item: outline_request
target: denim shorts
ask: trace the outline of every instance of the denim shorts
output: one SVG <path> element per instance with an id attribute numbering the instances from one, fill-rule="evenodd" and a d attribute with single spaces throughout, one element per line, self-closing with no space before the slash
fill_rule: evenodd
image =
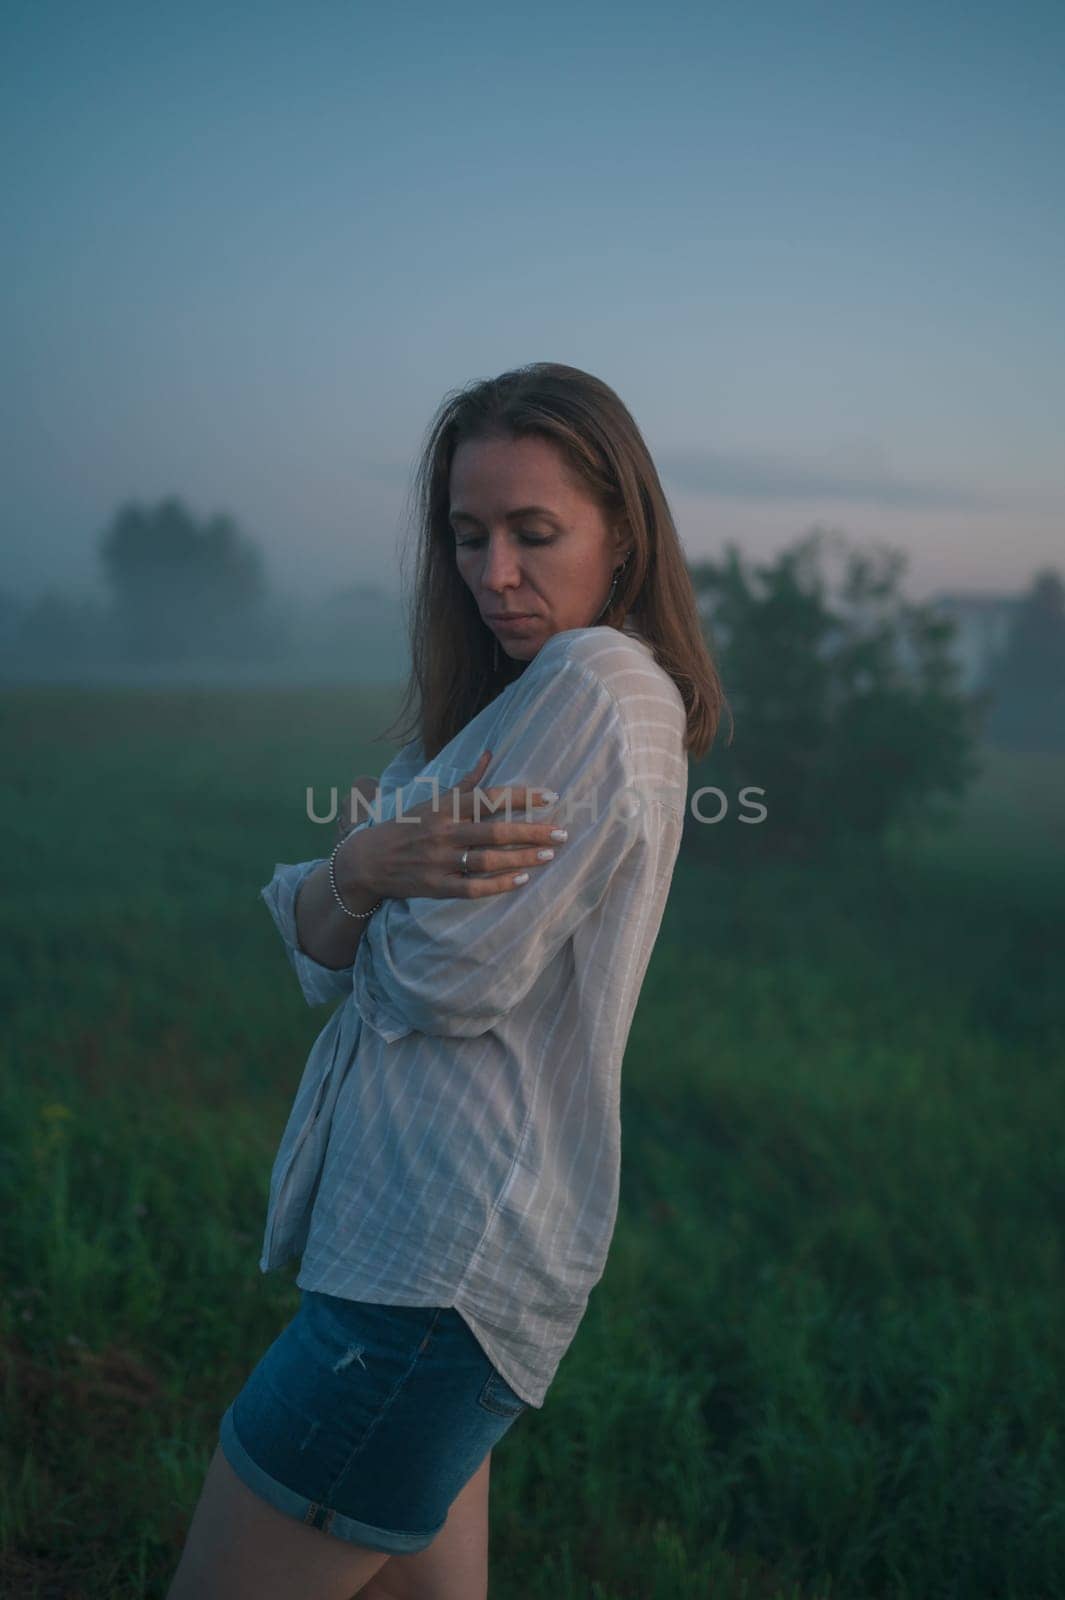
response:
<path id="1" fill-rule="evenodd" d="M 335 1536 L 382 1551 L 404 1554 L 428 1547 L 445 1522 L 451 1504 L 490 1451 L 528 1405 L 503 1379 L 458 1311 L 452 1307 L 374 1304 L 303 1290 L 299 1310 L 266 1351 L 220 1420 L 220 1445 L 231 1467 L 253 1491 L 282 1511 Z"/>

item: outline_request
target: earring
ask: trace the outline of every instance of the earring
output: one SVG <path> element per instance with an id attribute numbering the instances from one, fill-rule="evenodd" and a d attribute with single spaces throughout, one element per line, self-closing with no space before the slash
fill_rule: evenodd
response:
<path id="1" fill-rule="evenodd" d="M 603 616 L 613 603 L 618 579 L 627 566 L 631 555 L 631 550 L 624 560 L 614 571 L 608 596 L 599 614 L 599 618 Z"/>
<path id="2" fill-rule="evenodd" d="M 616 569 L 613 576 L 608 594 L 598 613 L 589 626 L 595 626 L 599 624 L 600 620 L 605 614 L 612 604 L 614 598 L 617 582 L 618 574 L 621 569 Z"/>

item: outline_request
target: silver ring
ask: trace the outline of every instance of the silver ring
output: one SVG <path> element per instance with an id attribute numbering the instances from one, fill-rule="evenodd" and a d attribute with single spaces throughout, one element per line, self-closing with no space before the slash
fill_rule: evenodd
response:
<path id="1" fill-rule="evenodd" d="M 467 849 L 461 853 L 460 860 L 460 868 L 463 875 L 469 875 L 468 870 L 467 861 L 469 850 Z"/>

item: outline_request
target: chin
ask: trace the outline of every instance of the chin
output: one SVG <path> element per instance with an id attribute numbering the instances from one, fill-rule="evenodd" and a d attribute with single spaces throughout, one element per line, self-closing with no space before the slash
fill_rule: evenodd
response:
<path id="1" fill-rule="evenodd" d="M 529 639 L 506 645 L 500 644 L 501 653 L 513 660 L 524 661 L 529 661 L 537 654 L 545 641 L 538 639 Z"/>

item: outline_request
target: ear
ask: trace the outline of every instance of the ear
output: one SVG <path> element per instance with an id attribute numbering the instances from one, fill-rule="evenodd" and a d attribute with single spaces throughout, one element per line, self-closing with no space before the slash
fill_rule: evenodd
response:
<path id="1" fill-rule="evenodd" d="M 633 548 L 633 544 L 625 521 L 614 525 L 613 531 L 614 549 L 614 564 L 618 565 L 630 554 Z"/>

